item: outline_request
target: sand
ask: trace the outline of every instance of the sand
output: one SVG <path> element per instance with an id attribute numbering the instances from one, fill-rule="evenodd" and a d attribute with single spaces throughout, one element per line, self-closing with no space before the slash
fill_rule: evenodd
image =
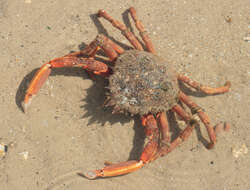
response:
<path id="1" fill-rule="evenodd" d="M 0 145 L 8 147 L 6 155 L 0 157 L 0 190 L 73 189 L 153 189 L 182 190 L 186 189 L 201 190 L 250 190 L 250 155 L 247 150 L 250 146 L 249 127 L 250 119 L 250 64 L 249 59 L 250 5 L 248 0 L 213 0 L 209 1 L 185 0 L 168 1 L 160 0 L 130 1 L 71 0 L 40 1 L 32 0 L 8 1 L 0 0 L 0 61 L 1 65 L 0 96 Z M 97 77 L 96 83 L 90 79 L 83 69 L 58 69 L 54 71 L 33 101 L 27 113 L 22 113 L 21 104 L 24 93 L 36 69 L 49 60 L 78 50 L 93 40 L 98 33 L 104 33 L 125 47 L 129 44 L 121 34 L 106 21 L 97 19 L 96 12 L 100 9 L 104 9 L 114 17 L 126 23 L 138 35 L 131 19 L 126 11 L 130 6 L 134 6 L 148 31 L 155 46 L 157 54 L 174 64 L 177 71 L 186 74 L 195 80 L 210 86 L 221 86 L 228 80 L 232 82 L 231 91 L 227 94 L 212 96 L 204 96 L 184 88 L 185 92 L 204 109 L 211 119 L 211 124 L 227 121 L 231 127 L 229 132 L 221 132 L 218 136 L 218 142 L 213 150 L 207 150 L 204 145 L 204 139 L 208 139 L 204 126 L 200 124 L 200 130 L 195 130 L 189 139 L 171 153 L 147 165 L 139 171 L 119 177 L 95 180 L 87 180 L 76 173 L 103 167 L 104 161 L 117 162 L 139 158 L 144 142 L 144 133 L 138 117 L 130 117 L 122 115 L 112 115 L 110 110 L 104 110 L 101 106 L 105 98 L 103 78 Z M 181 122 L 171 122 L 173 138 L 183 126 Z"/>

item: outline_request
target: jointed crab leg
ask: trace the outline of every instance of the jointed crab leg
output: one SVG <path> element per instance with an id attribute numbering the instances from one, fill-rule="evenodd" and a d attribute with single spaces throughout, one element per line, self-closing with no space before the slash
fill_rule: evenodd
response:
<path id="1" fill-rule="evenodd" d="M 180 100 L 184 103 L 190 108 L 192 113 L 197 113 L 199 117 L 205 126 L 207 130 L 211 143 L 208 146 L 209 149 L 214 147 L 213 146 L 215 145 L 216 141 L 216 135 L 214 129 L 210 124 L 210 120 L 209 118 L 203 110 L 187 96 L 182 92 L 180 92 Z"/>
<path id="2" fill-rule="evenodd" d="M 209 86 L 204 86 L 195 81 L 194 81 L 186 76 L 181 74 L 179 74 L 178 77 L 179 80 L 185 83 L 199 91 L 203 92 L 203 93 L 211 95 L 215 94 L 219 94 L 224 93 L 229 91 L 231 84 L 228 80 L 225 84 L 226 85 L 217 88 L 207 87 Z"/>
<path id="3" fill-rule="evenodd" d="M 112 61 L 115 60 L 118 56 L 118 54 L 122 54 L 124 51 L 124 49 L 114 42 L 104 35 L 102 34 L 100 34 L 96 36 L 96 37 L 87 47 L 82 50 L 78 52 L 73 53 L 66 56 L 76 56 L 80 57 L 85 55 L 86 56 L 90 57 L 94 57 L 96 53 L 99 49 L 102 49 L 109 58 L 111 62 Z"/>
<path id="4" fill-rule="evenodd" d="M 157 156 L 163 156 L 169 153 L 173 150 L 184 141 L 188 139 L 188 138 L 191 134 L 195 126 L 195 123 L 191 123 L 187 125 L 187 126 L 175 140 L 173 140 L 169 146 L 164 146 L 158 151 Z"/>
<path id="5" fill-rule="evenodd" d="M 96 46 L 101 48 L 110 59 L 110 61 L 111 61 L 115 60 L 118 56 L 118 54 L 120 54 L 124 52 L 124 49 L 117 44 L 112 41 L 104 35 L 103 34 L 99 34 L 91 44 L 93 44 L 93 46 Z"/>
<path id="6" fill-rule="evenodd" d="M 37 71 L 28 88 L 25 95 L 24 101 L 22 102 L 23 110 L 26 111 L 28 106 L 31 102 L 32 96 L 36 95 L 39 90 L 42 86 L 48 77 L 51 72 L 51 69 L 55 68 L 68 67 L 81 67 L 96 74 L 105 76 L 108 75 L 110 70 L 107 65 L 101 62 L 97 61 L 92 58 L 80 58 L 70 55 L 69 57 L 67 56 L 57 58 L 45 64 Z"/>
<path id="7" fill-rule="evenodd" d="M 145 128 L 144 130 L 147 138 L 149 140 L 144 149 L 141 155 L 140 160 L 144 161 L 143 162 L 143 163 L 147 163 L 151 161 L 152 161 L 153 157 L 156 153 L 158 148 L 159 139 L 160 137 L 159 130 L 157 124 L 157 122 L 152 114 L 151 114 L 144 116 L 142 119 L 142 124 Z"/>
<path id="8" fill-rule="evenodd" d="M 113 19 L 107 12 L 103 10 L 99 10 L 98 15 L 98 16 L 102 17 L 110 22 L 115 28 L 119 29 L 122 33 L 129 41 L 134 47 L 134 48 L 139 50 L 143 50 L 143 47 L 142 46 L 133 33 L 129 31 L 129 29 L 122 23 L 117 20 Z"/>
<path id="9" fill-rule="evenodd" d="M 156 155 L 155 154 L 155 158 L 160 157 L 158 156 L 163 156 L 167 154 L 177 147 L 179 145 L 184 141 L 188 139 L 188 138 L 191 134 L 195 126 L 196 122 L 195 120 L 191 118 L 191 116 L 187 114 L 181 106 L 177 104 L 177 105 L 172 108 L 172 111 L 176 112 L 182 119 L 186 122 L 187 126 L 180 134 L 177 138 L 172 141 L 169 145 L 167 144 L 161 144 L 161 146 L 158 151 Z"/>
<path id="10" fill-rule="evenodd" d="M 139 169 L 145 164 L 151 161 L 156 153 L 158 148 L 159 134 L 157 123 L 153 115 L 147 115 L 142 118 L 142 125 L 145 126 L 145 133 L 149 140 L 142 153 L 139 161 L 135 160 L 134 160 L 123 162 L 116 164 L 109 165 L 99 170 L 89 171 L 84 174 L 87 178 L 92 179 L 94 179 L 98 177 L 108 177 L 122 175 L 132 172 Z"/>
<path id="11" fill-rule="evenodd" d="M 178 104 L 176 105 L 172 108 L 172 112 L 173 111 L 179 115 L 181 119 L 185 121 L 187 123 L 191 120 L 191 116 Z"/>
<path id="12" fill-rule="evenodd" d="M 157 114 L 157 118 L 159 123 L 159 126 L 158 124 L 161 134 L 161 143 L 165 143 L 167 144 L 169 143 L 171 139 L 170 138 L 170 132 L 168 120 L 166 114 L 166 112 L 161 112 Z"/>
<path id="13" fill-rule="evenodd" d="M 129 10 L 132 17 L 135 23 L 136 28 L 139 30 L 140 34 L 140 35 L 142 38 L 149 52 L 153 53 L 154 54 L 156 53 L 152 43 L 149 37 L 147 32 L 144 27 L 141 21 L 139 21 L 136 15 L 136 11 L 134 7 L 131 7 Z"/>

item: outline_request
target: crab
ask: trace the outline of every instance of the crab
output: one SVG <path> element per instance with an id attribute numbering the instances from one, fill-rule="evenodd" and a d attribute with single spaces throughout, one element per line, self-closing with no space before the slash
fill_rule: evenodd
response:
<path id="1" fill-rule="evenodd" d="M 71 53 L 62 57 L 56 58 L 41 66 L 34 76 L 26 91 L 22 106 L 25 113 L 34 95 L 36 95 L 50 74 L 52 69 L 64 67 L 80 67 L 93 74 L 102 76 L 109 79 L 109 92 L 105 102 L 105 106 L 112 107 L 112 113 L 126 113 L 132 115 L 139 115 L 144 128 L 145 134 L 148 140 L 138 160 L 133 160 L 112 164 L 107 164 L 104 168 L 96 170 L 88 171 L 82 175 L 89 179 L 94 179 L 100 177 L 109 177 L 127 174 L 141 168 L 146 164 L 156 159 L 169 153 L 189 137 L 198 122 L 194 116 L 197 116 L 206 128 L 210 141 L 207 147 L 209 149 L 213 148 L 216 142 L 216 135 L 214 127 L 211 126 L 209 116 L 179 88 L 179 83 L 183 83 L 195 90 L 208 95 L 221 94 L 229 91 L 231 85 L 228 80 L 224 86 L 214 88 L 203 85 L 191 79 L 185 75 L 178 73 L 174 70 L 172 65 L 157 55 L 149 36 L 140 20 L 138 20 L 135 9 L 131 7 L 129 12 L 141 37 L 144 44 L 122 23 L 114 19 L 105 10 L 99 10 L 98 15 L 108 21 L 123 34 L 134 47 L 129 50 L 125 50 L 120 46 L 104 35 L 100 34 L 87 46 L 82 51 Z M 172 111 L 179 116 L 179 118 L 185 122 L 186 126 L 173 141 L 171 138 L 167 114 Z M 110 62 L 110 66 L 95 59 L 95 55 L 99 49 L 103 50 Z M 191 114 L 184 109 L 182 104 L 186 105 L 191 110 Z"/>

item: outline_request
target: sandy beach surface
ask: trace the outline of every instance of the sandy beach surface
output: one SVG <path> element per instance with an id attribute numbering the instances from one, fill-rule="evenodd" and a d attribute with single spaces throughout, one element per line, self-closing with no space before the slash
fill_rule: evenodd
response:
<path id="1" fill-rule="evenodd" d="M 187 0 L 143 0 L 114 1 L 88 0 L 55 0 L 51 1 L 23 0 L 14 0 L 10 1 L 0 0 L 0 63 L 1 67 L 0 96 L 0 190 L 61 190 L 94 189 L 99 190 L 110 189 L 140 189 L 147 190 L 151 189 L 182 190 L 186 189 L 201 190 L 250 190 L 250 154 L 248 150 L 250 146 L 250 41 L 250 4 L 248 0 L 213 0 L 209 1 Z M 169 154 L 147 165 L 142 169 L 128 175 L 112 178 L 89 180 L 77 175 L 77 173 L 102 168 L 105 161 L 116 162 L 139 158 L 144 144 L 144 133 L 139 117 L 130 117 L 119 114 L 112 115 L 110 110 L 104 110 L 102 106 L 105 97 L 104 82 L 100 76 L 94 83 L 83 69 L 55 69 L 34 100 L 25 115 L 22 111 L 21 102 L 28 85 L 38 67 L 52 59 L 83 48 L 95 38 L 97 34 L 103 33 L 126 48 L 130 45 L 119 31 L 103 19 L 98 19 L 96 14 L 99 9 L 104 9 L 115 18 L 123 22 L 139 37 L 138 33 L 127 10 L 131 5 L 135 7 L 153 42 L 158 55 L 165 58 L 167 62 L 174 64 L 176 70 L 203 84 L 215 87 L 223 85 L 228 79 L 233 84 L 230 92 L 222 95 L 206 96 L 183 87 L 185 92 L 204 109 L 211 119 L 212 125 L 226 121 L 230 124 L 230 130 L 219 134 L 215 149 L 209 150 L 204 146 L 204 139 L 208 140 L 205 127 L 201 124 L 184 143 Z M 176 137 L 177 133 L 185 127 L 182 122 L 171 121 L 172 138 Z"/>

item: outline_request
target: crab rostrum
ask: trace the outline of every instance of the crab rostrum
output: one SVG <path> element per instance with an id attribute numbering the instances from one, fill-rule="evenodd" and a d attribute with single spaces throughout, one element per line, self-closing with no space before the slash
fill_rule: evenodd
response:
<path id="1" fill-rule="evenodd" d="M 80 67 L 87 70 L 91 74 L 100 75 L 109 79 L 109 92 L 104 105 L 112 107 L 114 113 L 123 113 L 140 116 L 148 141 L 143 150 L 139 159 L 108 165 L 101 169 L 87 172 L 83 175 L 90 179 L 94 179 L 98 177 L 107 177 L 120 175 L 129 173 L 138 169 L 153 160 L 168 153 L 189 137 L 197 123 L 193 115 L 196 114 L 207 129 L 210 141 L 207 148 L 212 148 L 216 142 L 216 134 L 214 128 L 211 126 L 209 118 L 200 107 L 187 96 L 179 87 L 178 83 L 182 82 L 194 89 L 202 93 L 210 95 L 225 93 L 229 91 L 230 86 L 230 82 L 226 82 L 224 86 L 215 88 L 204 86 L 182 74 L 176 72 L 171 64 L 157 55 L 150 39 L 142 24 L 137 18 L 135 9 L 132 6 L 129 11 L 137 29 L 138 29 L 144 45 L 138 40 L 133 33 L 128 30 L 124 24 L 114 19 L 103 10 L 98 11 L 99 17 L 102 17 L 108 21 L 124 35 L 132 45 L 134 49 L 130 50 L 125 50 L 105 36 L 101 34 L 96 37 L 86 48 L 81 51 L 69 54 L 52 60 L 42 66 L 37 72 L 31 82 L 26 92 L 22 105 L 25 112 L 33 97 L 39 90 L 48 77 L 52 69 L 62 67 Z M 171 139 L 167 115 L 168 112 L 174 112 L 186 123 L 186 127 L 175 139 Z M 95 59 L 96 52 L 100 49 L 109 57 L 111 67 Z M 190 108 L 191 114 L 183 109 L 180 102 Z"/>

